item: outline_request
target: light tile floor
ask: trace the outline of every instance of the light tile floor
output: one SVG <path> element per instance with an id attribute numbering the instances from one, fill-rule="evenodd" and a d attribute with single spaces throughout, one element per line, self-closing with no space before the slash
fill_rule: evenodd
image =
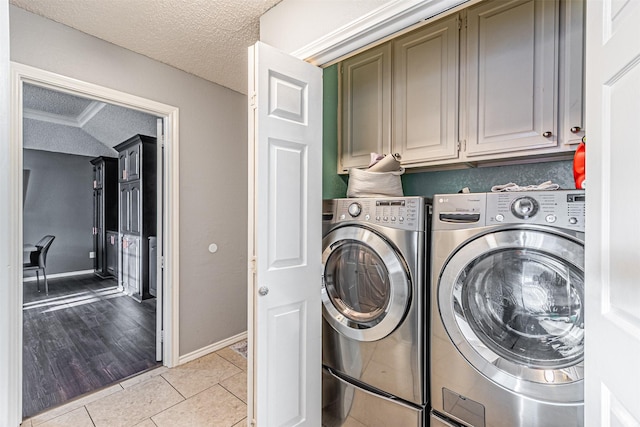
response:
<path id="1" fill-rule="evenodd" d="M 28 419 L 21 423 L 23 427 L 173 427 L 190 426 L 232 427 L 246 425 L 247 375 L 247 359 L 228 347 L 172 369 L 163 367 L 150 371 Z"/>

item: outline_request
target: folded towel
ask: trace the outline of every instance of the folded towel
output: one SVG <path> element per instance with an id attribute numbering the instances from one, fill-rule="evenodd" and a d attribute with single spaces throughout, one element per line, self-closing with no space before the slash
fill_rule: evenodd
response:
<path id="1" fill-rule="evenodd" d="M 514 183 L 509 183 L 501 185 L 496 185 L 491 188 L 491 192 L 509 192 L 532 191 L 538 191 L 557 190 L 560 186 L 557 184 L 552 183 L 552 181 L 546 181 L 540 184 L 534 185 L 520 186 Z"/>
<path id="2" fill-rule="evenodd" d="M 400 170 L 401 166 L 399 161 L 392 155 L 385 155 L 381 160 L 377 161 L 374 165 L 370 166 L 367 170 L 371 172 L 390 172 Z"/>
<path id="3" fill-rule="evenodd" d="M 368 166 L 369 168 L 376 164 L 377 163 L 385 157 L 385 155 L 383 154 L 374 153 L 370 153 L 370 163 Z"/>

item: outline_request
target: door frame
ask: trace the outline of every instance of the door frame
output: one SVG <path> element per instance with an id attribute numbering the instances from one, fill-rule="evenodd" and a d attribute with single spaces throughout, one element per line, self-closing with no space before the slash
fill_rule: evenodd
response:
<path id="1" fill-rule="evenodd" d="M 11 300 L 9 317 L 13 326 L 10 344 L 13 375 L 9 380 L 9 389 L 16 391 L 13 405 L 8 410 L 15 413 L 14 419 L 22 419 L 22 311 L 23 297 L 20 284 L 23 278 L 22 264 L 23 228 L 23 176 L 21 172 L 23 168 L 23 84 L 27 83 L 46 88 L 108 103 L 162 117 L 165 122 L 165 155 L 163 164 L 164 172 L 164 196 L 163 205 L 164 215 L 158 211 L 159 218 L 164 217 L 162 232 L 164 243 L 164 268 L 162 276 L 163 293 L 165 297 L 162 302 L 163 322 L 163 365 L 169 367 L 175 366 L 179 361 L 178 333 L 179 305 L 179 203 L 179 135 L 179 108 L 140 97 L 11 61 L 10 66 L 10 134 L 11 164 L 10 188 L 12 193 L 11 202 L 8 208 L 10 215 L 11 237 L 10 264 L 15 267 L 10 269 L 10 283 L 17 286 L 11 286 Z"/>

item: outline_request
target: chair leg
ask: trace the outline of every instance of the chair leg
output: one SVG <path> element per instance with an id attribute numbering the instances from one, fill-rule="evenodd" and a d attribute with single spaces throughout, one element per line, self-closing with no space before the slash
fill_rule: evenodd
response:
<path id="1" fill-rule="evenodd" d="M 39 279 L 39 270 L 36 270 L 37 280 L 37 291 L 40 292 Z"/>
<path id="2" fill-rule="evenodd" d="M 48 297 L 48 284 L 47 280 L 46 273 L 45 269 L 43 267 L 43 272 L 45 287 L 45 293 Z"/>

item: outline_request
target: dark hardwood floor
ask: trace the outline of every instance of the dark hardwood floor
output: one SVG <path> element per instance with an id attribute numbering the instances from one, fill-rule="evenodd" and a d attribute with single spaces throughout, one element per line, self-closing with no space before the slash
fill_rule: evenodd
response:
<path id="1" fill-rule="evenodd" d="M 24 283 L 23 330 L 23 416 L 28 417 L 87 393 L 91 392 L 158 365 L 155 359 L 155 321 L 156 299 L 152 298 L 139 303 L 118 291 L 115 279 L 101 279 L 92 274 L 49 280 L 49 296 L 37 292 L 35 282 Z"/>

